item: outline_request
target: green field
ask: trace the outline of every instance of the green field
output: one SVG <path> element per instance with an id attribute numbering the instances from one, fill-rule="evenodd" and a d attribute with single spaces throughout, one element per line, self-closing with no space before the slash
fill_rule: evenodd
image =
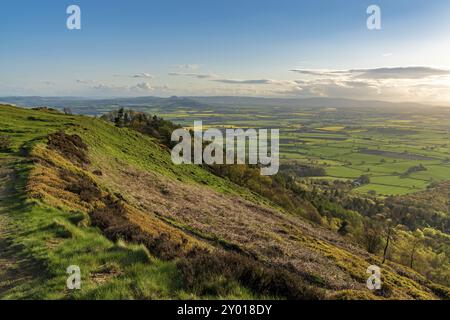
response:
<path id="1" fill-rule="evenodd" d="M 379 109 L 338 108 L 334 109 L 324 108 L 288 107 L 284 108 L 239 106 L 227 106 L 227 108 L 209 107 L 210 110 L 192 109 L 187 112 L 184 108 L 147 108 L 146 111 L 157 114 L 186 126 L 192 126 L 194 120 L 202 120 L 205 128 L 211 127 L 226 128 L 230 127 L 249 128 L 280 128 L 280 147 L 282 164 L 295 162 L 308 165 L 321 166 L 326 170 L 326 176 L 314 178 L 333 179 L 347 179 L 352 181 L 363 175 L 370 176 L 370 183 L 353 189 L 357 192 L 375 191 L 378 195 L 399 195 L 423 190 L 432 183 L 450 179 L 450 147 L 448 143 L 450 136 L 450 110 L 441 108 Z M 426 170 L 406 174 L 407 169 L 421 165 Z"/>

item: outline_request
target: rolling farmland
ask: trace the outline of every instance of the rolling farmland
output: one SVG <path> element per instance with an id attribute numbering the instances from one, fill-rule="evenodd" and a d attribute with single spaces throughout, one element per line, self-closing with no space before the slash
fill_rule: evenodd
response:
<path id="1" fill-rule="evenodd" d="M 355 187 L 354 192 L 370 192 L 382 195 L 395 195 L 406 194 L 422 190 L 432 183 L 450 179 L 449 116 L 450 110 L 439 108 L 403 108 L 382 110 L 373 108 L 338 108 L 278 107 L 229 106 L 220 110 L 213 107 L 196 109 L 168 108 L 163 109 L 152 107 L 145 110 L 188 127 L 192 125 L 194 120 L 202 120 L 205 128 L 211 127 L 226 128 L 234 127 L 247 128 L 280 128 L 280 150 L 282 163 L 296 163 L 324 167 L 327 176 L 313 178 L 330 180 L 337 179 L 354 180 L 363 175 L 369 176 L 370 183 Z M 424 166 L 420 171 L 413 171 L 416 166 Z"/>

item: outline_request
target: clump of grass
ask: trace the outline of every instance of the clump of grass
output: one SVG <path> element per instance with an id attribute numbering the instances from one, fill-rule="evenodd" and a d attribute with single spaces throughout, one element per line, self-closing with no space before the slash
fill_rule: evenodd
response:
<path id="1" fill-rule="evenodd" d="M 172 240 L 170 233 L 162 232 L 158 235 L 152 235 L 144 231 L 137 225 L 128 220 L 127 215 L 127 210 L 122 200 L 114 198 L 108 194 L 103 200 L 105 207 L 97 208 L 90 213 L 91 221 L 92 225 L 99 227 L 102 230 L 106 237 L 114 241 L 123 240 L 130 242 L 142 244 L 154 255 L 164 260 L 170 260 L 179 257 L 184 256 L 186 251 L 187 239 L 183 239 L 181 243 Z M 190 250 L 196 250 L 194 247 Z"/>
<path id="2" fill-rule="evenodd" d="M 441 285 L 432 283 L 431 282 L 428 286 L 437 296 L 445 300 L 450 300 L 450 289 Z"/>
<path id="3" fill-rule="evenodd" d="M 0 151 L 8 151 L 10 148 L 12 143 L 11 139 L 7 136 L 0 136 Z"/>
<path id="4" fill-rule="evenodd" d="M 49 231 L 50 229 L 54 233 L 56 237 L 63 238 L 71 238 L 73 235 L 69 228 L 67 226 L 67 222 L 63 221 L 59 219 L 54 219 L 52 223 L 49 226 Z"/>
<path id="5" fill-rule="evenodd" d="M 280 267 L 269 267 L 253 259 L 236 253 L 216 251 L 212 253 L 206 252 L 199 253 L 196 256 L 181 260 L 178 265 L 185 284 L 189 288 L 197 291 L 200 295 L 217 293 L 217 288 L 222 288 L 224 283 L 229 283 L 234 281 L 238 282 L 256 292 L 263 295 L 274 296 L 282 298 L 301 300 L 318 299 L 324 298 L 324 292 L 307 284 L 301 277 Z"/>

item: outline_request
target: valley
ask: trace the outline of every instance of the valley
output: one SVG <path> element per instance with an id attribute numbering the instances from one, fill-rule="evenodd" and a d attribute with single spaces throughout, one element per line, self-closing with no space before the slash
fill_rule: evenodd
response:
<path id="1" fill-rule="evenodd" d="M 285 117 L 284 148 L 300 137 L 307 142 L 296 150 L 308 150 L 309 154 L 288 158 L 285 148 L 281 164 L 289 166 L 273 177 L 259 176 L 259 169 L 244 165 L 222 166 L 176 165 L 171 162 L 167 138 L 175 125 L 160 118 L 133 113 L 136 121 L 119 125 L 104 118 L 67 114 L 48 108 L 26 109 L 4 105 L 0 109 L 0 134 L 3 138 L 2 159 L 15 159 L 11 164 L 2 163 L 2 172 L 14 173 L 14 188 L 10 200 L 13 205 L 3 213 L 10 231 L 1 241 L 14 249 L 12 256 L 2 252 L 1 260 L 8 264 L 19 263 L 19 257 L 29 268 L 23 275 L 8 271 L 0 275 L 2 283 L 15 283 L 12 287 L 2 286 L 0 298 L 79 299 L 267 299 L 448 299 L 448 228 L 447 185 L 438 178 L 432 188 L 425 185 L 393 197 L 384 197 L 381 192 L 366 194 L 363 188 L 384 185 L 388 188 L 411 189 L 409 185 L 399 186 L 397 180 L 420 180 L 414 175 L 425 174 L 434 167 L 445 168 L 446 147 L 428 149 L 439 144 L 437 137 L 443 129 L 436 125 L 428 134 L 427 151 L 409 144 L 407 152 L 388 146 L 406 139 L 398 131 L 425 133 L 418 124 L 382 128 L 379 137 L 368 139 L 372 118 L 349 129 L 349 124 L 343 121 L 337 126 L 334 112 L 319 115 L 332 120 L 317 122 L 316 115 L 296 127 L 289 115 L 253 124 L 270 128 Z M 382 265 L 383 290 L 373 292 L 366 287 L 367 269 L 370 265 Z M 71 291 L 65 288 L 66 269 L 70 265 L 81 266 L 82 290 Z M 350 182 L 361 176 L 350 171 L 365 172 L 364 166 L 371 168 L 370 184 L 356 187 Z M 192 120 L 178 109 L 163 115 L 186 125 Z M 396 235 L 386 255 L 382 255 L 386 232 Z M 428 171 L 412 170 L 409 177 L 401 178 L 400 174 L 416 164 L 426 166 Z M 312 166 L 326 169 L 324 175 L 305 176 Z M 202 120 L 211 125 L 219 126 L 207 112 L 203 111 Z M 382 169 L 400 171 L 381 181 Z M 244 125 L 243 119 L 225 120 L 224 125 Z M 420 230 L 421 240 L 415 244 L 415 229 Z M 411 205 L 418 209 L 414 220 L 410 215 Z M 395 225 L 386 224 L 379 216 L 394 221 Z M 380 150 L 372 145 L 385 141 Z M 365 163 L 354 161 L 357 153 Z M 389 139 L 383 138 L 386 131 L 391 135 Z M 414 260 L 408 256 L 413 249 Z"/>
<path id="2" fill-rule="evenodd" d="M 445 108 L 417 108 L 393 107 L 388 109 L 348 107 L 337 108 L 323 107 L 254 107 L 228 105 L 210 108 L 213 110 L 174 108 L 142 108 L 144 110 L 185 126 L 191 126 L 194 120 L 202 120 L 207 128 L 280 128 L 280 163 L 294 163 L 323 168 L 326 172 L 320 176 L 313 176 L 312 179 L 335 179 L 353 181 L 366 174 L 371 182 L 359 187 L 353 191 L 365 193 L 370 192 L 382 196 L 407 194 L 423 190 L 431 184 L 450 179 L 450 131 L 448 131 L 450 111 Z M 424 170 L 416 172 L 406 173 L 409 169 L 423 164 Z"/>

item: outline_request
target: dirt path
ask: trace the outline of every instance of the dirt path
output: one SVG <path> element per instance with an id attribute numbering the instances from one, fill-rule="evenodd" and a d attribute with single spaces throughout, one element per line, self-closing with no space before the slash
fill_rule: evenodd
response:
<path id="1" fill-rule="evenodd" d="M 14 195 L 14 185 L 15 175 L 14 170 L 10 168 L 11 161 L 5 160 L 0 160 L 0 299 L 4 298 L 4 295 L 11 289 L 31 279 L 32 277 L 32 264 L 25 259 L 20 258 L 17 254 L 17 249 L 12 246 L 11 239 L 12 235 L 11 228 L 11 221 L 8 214 L 11 203 L 9 198 Z"/>

